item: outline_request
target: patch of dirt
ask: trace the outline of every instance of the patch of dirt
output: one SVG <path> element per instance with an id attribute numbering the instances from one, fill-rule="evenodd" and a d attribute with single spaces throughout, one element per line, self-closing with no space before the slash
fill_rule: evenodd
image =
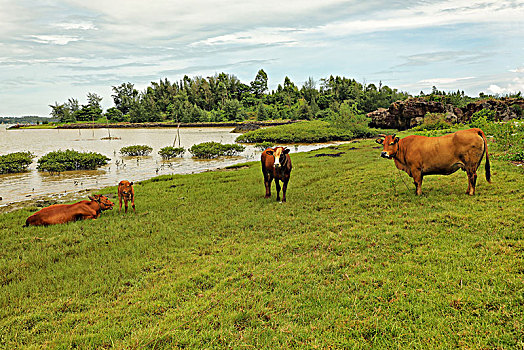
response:
<path id="1" fill-rule="evenodd" d="M 314 157 L 339 157 L 343 154 L 345 154 L 345 152 L 340 152 L 336 153 L 320 153 L 313 156 Z"/>

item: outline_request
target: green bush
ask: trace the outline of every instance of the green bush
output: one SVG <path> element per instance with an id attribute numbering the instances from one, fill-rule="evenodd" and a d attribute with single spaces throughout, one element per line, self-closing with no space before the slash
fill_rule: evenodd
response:
<path id="1" fill-rule="evenodd" d="M 368 123 L 369 125 L 369 120 L 364 114 L 360 114 L 356 103 L 350 105 L 349 103 L 345 102 L 340 106 L 338 113 L 332 113 L 328 114 L 327 121 L 331 123 L 333 127 L 340 129 L 347 130 L 351 130 L 354 134 L 358 135 L 362 135 L 366 134 L 369 130 Z"/>
<path id="2" fill-rule="evenodd" d="M 254 131 L 251 131 L 239 136 L 236 140 L 237 142 L 256 143 L 268 142 L 284 144 L 295 143 L 313 143 L 349 140 L 361 137 L 371 137 L 376 133 L 368 127 L 358 123 L 354 124 L 348 123 L 344 128 L 342 123 L 333 124 L 326 121 L 304 121 L 291 124 L 259 129 Z"/>
<path id="3" fill-rule="evenodd" d="M 197 158 L 216 158 L 220 156 L 232 156 L 244 151 L 245 147 L 241 145 L 233 144 L 223 144 L 216 142 L 206 142 L 194 145 L 188 150 L 193 154 L 192 155 Z"/>
<path id="4" fill-rule="evenodd" d="M 161 148 L 159 152 L 157 153 L 165 160 L 175 158 L 179 156 L 182 156 L 185 151 L 186 150 L 182 147 L 175 147 L 168 146 Z"/>
<path id="5" fill-rule="evenodd" d="M 70 170 L 93 170 L 108 163 L 109 158 L 101 154 L 93 152 L 79 152 L 72 150 L 68 150 L 64 151 L 58 150 L 49 153 L 41 157 L 38 161 L 37 169 L 41 171 L 48 171 L 52 173 L 57 173 Z"/>
<path id="6" fill-rule="evenodd" d="M 488 109 L 483 109 L 479 111 L 474 113 L 471 118 L 469 125 L 472 127 L 481 128 L 481 129 L 485 128 L 488 122 L 491 122 L 495 120 L 496 116 L 496 112 L 492 110 Z"/>
<path id="7" fill-rule="evenodd" d="M 439 113 L 431 113 L 427 112 L 425 116 L 422 124 L 411 129 L 416 131 L 441 130 L 448 129 L 453 125 L 445 120 L 445 114 Z"/>
<path id="8" fill-rule="evenodd" d="M 120 152 L 122 155 L 129 156 L 145 156 L 149 155 L 152 151 L 152 147 L 145 145 L 131 145 L 133 146 L 128 146 L 120 148 Z"/>
<path id="9" fill-rule="evenodd" d="M 274 143 L 272 142 L 264 141 L 266 142 L 256 143 L 254 147 L 262 151 L 268 148 L 272 148 L 274 145 Z"/>
<path id="10" fill-rule="evenodd" d="M 0 156 L 0 174 L 12 173 L 16 173 L 25 171 L 32 162 L 35 156 L 30 152 L 16 152 L 5 155 Z"/>

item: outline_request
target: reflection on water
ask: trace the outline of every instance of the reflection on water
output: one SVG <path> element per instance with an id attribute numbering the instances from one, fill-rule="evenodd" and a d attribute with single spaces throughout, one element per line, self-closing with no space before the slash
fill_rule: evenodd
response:
<path id="1" fill-rule="evenodd" d="M 108 129 L 76 130 L 54 129 L 6 130 L 4 125 L 0 125 L 0 155 L 20 151 L 29 151 L 37 156 L 26 173 L 0 175 L 0 206 L 29 199 L 56 194 L 64 195 L 68 193 L 93 190 L 107 186 L 116 186 L 120 180 L 139 181 L 159 175 L 194 173 L 247 161 L 258 159 L 260 152 L 250 145 L 246 149 L 239 157 L 231 157 L 209 160 L 194 160 L 188 151 L 180 158 L 164 162 L 157 152 L 163 147 L 172 146 L 177 132 L 176 128 L 112 129 L 111 136 L 120 139 L 101 140 L 108 135 Z M 37 159 L 50 151 L 71 149 L 82 152 L 96 152 L 105 155 L 111 159 L 109 163 L 97 170 L 64 172 L 58 175 L 51 175 L 46 172 L 37 172 Z M 180 128 L 180 146 L 186 149 L 197 143 L 212 141 L 224 143 L 233 143 L 238 134 L 229 133 L 233 128 Z M 146 157 L 136 157 L 120 156 L 119 151 L 123 146 L 145 144 L 153 148 L 151 155 Z M 292 152 L 307 151 L 321 147 L 324 145 L 301 145 L 291 147 Z"/>

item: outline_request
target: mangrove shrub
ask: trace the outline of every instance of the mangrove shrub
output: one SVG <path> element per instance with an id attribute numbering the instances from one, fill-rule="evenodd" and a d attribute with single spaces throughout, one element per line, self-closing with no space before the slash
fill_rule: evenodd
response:
<path id="1" fill-rule="evenodd" d="M 129 156 L 145 156 L 149 155 L 152 151 L 153 150 L 150 146 L 144 145 L 131 145 L 133 146 L 128 146 L 120 148 L 120 152 L 122 155 Z"/>
<path id="2" fill-rule="evenodd" d="M 186 150 L 182 147 L 175 147 L 168 146 L 161 148 L 159 152 L 157 153 L 165 160 L 175 158 L 181 156 L 182 156 L 185 151 Z"/>
<path id="3" fill-rule="evenodd" d="M 5 155 L 0 156 L 0 174 L 12 173 L 16 173 L 25 171 L 32 162 L 35 156 L 30 152 L 16 152 Z"/>
<path id="4" fill-rule="evenodd" d="M 241 145 L 233 144 L 223 144 L 216 142 L 203 142 L 205 143 L 196 144 L 192 146 L 189 150 L 192 155 L 197 158 L 216 158 L 220 156 L 232 156 L 244 151 L 245 147 Z"/>
<path id="5" fill-rule="evenodd" d="M 38 161 L 37 169 L 41 171 L 47 171 L 53 173 L 57 173 L 70 170 L 93 170 L 99 167 L 107 164 L 110 159 L 104 155 L 94 152 L 80 152 L 68 149 L 64 151 L 60 150 L 51 152 L 41 157 Z"/>

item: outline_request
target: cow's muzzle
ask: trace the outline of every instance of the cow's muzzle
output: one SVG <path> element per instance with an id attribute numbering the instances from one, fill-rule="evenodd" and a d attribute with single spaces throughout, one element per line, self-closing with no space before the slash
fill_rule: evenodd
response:
<path id="1" fill-rule="evenodd" d="M 388 153 L 384 151 L 381 152 L 381 157 L 389 159 L 390 157 Z"/>

